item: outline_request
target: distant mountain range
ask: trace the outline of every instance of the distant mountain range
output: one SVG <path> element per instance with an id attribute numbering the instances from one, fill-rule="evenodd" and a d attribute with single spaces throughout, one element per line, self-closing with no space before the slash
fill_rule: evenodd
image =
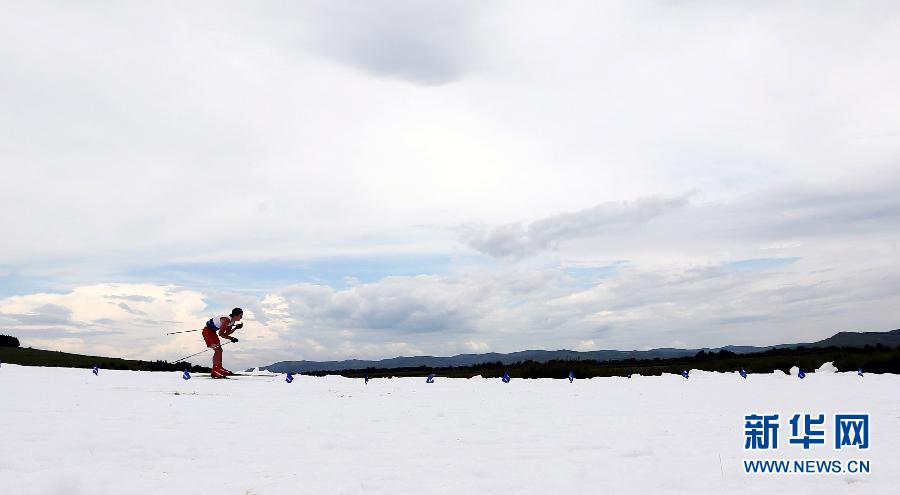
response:
<path id="1" fill-rule="evenodd" d="M 469 366 L 483 363 L 500 362 L 507 364 L 531 360 L 537 362 L 546 362 L 552 360 L 580 360 L 617 361 L 632 358 L 636 359 L 673 358 L 692 356 L 702 350 L 709 352 L 723 349 L 740 354 L 759 352 L 775 348 L 816 347 L 861 347 L 880 344 L 891 347 L 900 346 L 900 329 L 887 332 L 840 332 L 831 337 L 812 343 L 782 344 L 765 347 L 745 346 L 727 346 L 719 348 L 686 349 L 662 348 L 643 351 L 599 350 L 598 351 L 546 350 L 530 350 L 506 353 L 461 354 L 449 357 L 422 356 L 389 358 L 381 360 L 304 361 L 283 361 L 259 368 L 278 373 L 293 372 L 298 373 L 318 371 L 336 371 L 371 368 L 386 369 L 423 366 L 433 368 L 460 366 Z"/>

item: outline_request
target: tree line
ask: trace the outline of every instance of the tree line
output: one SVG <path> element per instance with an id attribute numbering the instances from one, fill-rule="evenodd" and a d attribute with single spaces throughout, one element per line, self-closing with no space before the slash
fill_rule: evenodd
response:
<path id="1" fill-rule="evenodd" d="M 755 353 L 739 354 L 725 349 L 718 351 L 700 351 L 693 356 L 677 358 L 629 359 L 610 361 L 582 360 L 553 360 L 545 362 L 525 361 L 507 364 L 498 361 L 467 366 L 431 368 L 426 366 L 384 369 L 371 368 L 337 371 L 306 372 L 307 375 L 322 376 L 332 374 L 356 378 L 423 376 L 433 373 L 437 376 L 457 378 L 469 378 L 480 375 L 486 378 L 498 378 L 507 373 L 513 378 L 567 378 L 572 371 L 577 378 L 643 375 L 679 374 L 683 371 L 693 369 L 718 372 L 735 372 L 743 369 L 748 373 L 771 373 L 777 370 L 789 372 L 790 368 L 797 366 L 807 372 L 812 372 L 827 362 L 832 362 L 839 371 L 856 371 L 862 368 L 865 372 L 882 373 L 900 373 L 900 347 L 894 348 L 879 344 L 860 348 L 836 347 L 813 348 L 807 347 L 777 348 Z"/>

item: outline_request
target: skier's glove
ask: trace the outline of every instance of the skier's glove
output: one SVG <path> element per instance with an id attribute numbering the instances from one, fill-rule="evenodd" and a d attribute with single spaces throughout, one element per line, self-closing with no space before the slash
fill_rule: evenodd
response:
<path id="1" fill-rule="evenodd" d="M 234 343 L 240 342 L 239 341 L 239 339 L 232 337 L 230 337 L 231 342 Z"/>
<path id="2" fill-rule="evenodd" d="M 243 323 L 241 321 L 234 326 L 234 329 L 241 329 L 243 327 Z"/>

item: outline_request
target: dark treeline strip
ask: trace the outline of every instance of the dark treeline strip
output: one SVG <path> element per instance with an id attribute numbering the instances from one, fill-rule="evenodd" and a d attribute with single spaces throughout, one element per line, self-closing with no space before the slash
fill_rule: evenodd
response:
<path id="1" fill-rule="evenodd" d="M 543 363 L 528 361 L 505 365 L 500 362 L 494 362 L 462 367 L 430 368 L 426 366 L 388 369 L 367 368 L 334 372 L 309 372 L 304 374 L 316 376 L 335 374 L 347 377 L 360 378 L 367 376 L 371 378 L 422 376 L 433 373 L 437 376 L 457 378 L 468 378 L 479 375 L 488 378 L 499 378 L 507 371 L 512 378 L 566 378 L 571 370 L 577 378 L 624 376 L 629 374 L 658 375 L 665 373 L 677 374 L 690 369 L 721 372 L 734 372 L 743 368 L 748 373 L 772 373 L 775 369 L 787 372 L 795 365 L 807 372 L 812 372 L 826 362 L 833 362 L 839 371 L 855 371 L 861 368 L 866 372 L 881 373 L 900 373 L 900 347 L 892 348 L 880 345 L 861 348 L 827 347 L 823 348 L 782 348 L 747 354 L 737 354 L 727 350 L 716 352 L 701 351 L 690 357 L 662 359 L 658 358 L 645 360 L 629 359 L 617 361 L 570 360 L 554 360 Z"/>
<path id="2" fill-rule="evenodd" d="M 84 355 L 28 348 L 0 347 L 0 360 L 6 363 L 28 366 L 62 367 L 79 368 L 91 368 L 96 365 L 103 369 L 153 371 L 182 371 L 188 368 L 193 372 L 210 372 L 210 368 L 190 364 L 185 362 L 173 363 L 159 360 L 155 361 L 129 360 L 117 358 Z"/>

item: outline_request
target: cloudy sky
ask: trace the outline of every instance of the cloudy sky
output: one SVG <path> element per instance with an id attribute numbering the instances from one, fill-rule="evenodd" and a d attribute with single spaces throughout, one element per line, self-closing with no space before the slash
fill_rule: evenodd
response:
<path id="1" fill-rule="evenodd" d="M 199 328 L 210 314 L 242 305 L 248 318 L 239 343 L 226 352 L 226 364 L 251 367 L 289 358 L 317 360 L 533 349 L 641 349 L 665 346 L 759 345 L 815 340 L 843 330 L 890 330 L 900 326 L 900 6 L 897 2 L 736 2 L 674 1 L 498 2 L 341 1 L 315 2 L 3 2 L 0 29 L 0 333 L 14 333 L 27 346 L 124 357 L 172 360 L 204 348 L 197 333 L 167 338 L 164 332 Z"/>

